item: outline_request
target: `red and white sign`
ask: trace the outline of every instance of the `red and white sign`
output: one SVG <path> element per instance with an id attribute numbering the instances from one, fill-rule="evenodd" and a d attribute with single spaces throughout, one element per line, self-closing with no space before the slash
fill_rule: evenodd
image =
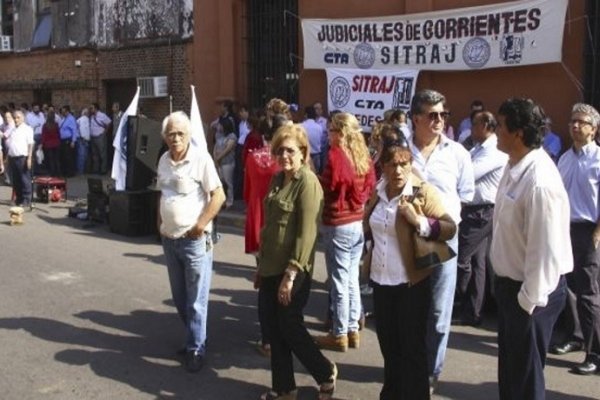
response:
<path id="1" fill-rule="evenodd" d="M 344 111 L 355 115 L 359 121 L 364 131 L 369 132 L 374 124 L 382 119 L 385 111 L 391 109 L 401 109 L 408 110 L 415 91 L 418 72 L 413 70 L 397 71 L 390 71 L 378 70 L 366 71 L 358 69 L 327 69 L 328 95 L 328 109 Z"/>

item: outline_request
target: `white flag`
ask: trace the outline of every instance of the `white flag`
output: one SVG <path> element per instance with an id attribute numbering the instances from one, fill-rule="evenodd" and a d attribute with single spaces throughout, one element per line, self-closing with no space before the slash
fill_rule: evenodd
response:
<path id="1" fill-rule="evenodd" d="M 191 132 L 191 144 L 197 148 L 202 149 L 200 150 L 208 151 L 207 144 L 202 121 L 199 108 L 196 97 L 195 90 L 195 86 L 191 85 L 192 96 L 190 116 L 192 134 Z"/>
<path id="2" fill-rule="evenodd" d="M 115 181 L 115 190 L 125 190 L 126 185 L 127 165 L 127 139 L 128 137 L 127 126 L 128 117 L 137 115 L 140 88 L 138 85 L 136 93 L 132 101 L 120 118 L 119 125 L 113 140 L 114 153 L 111 176 Z"/>

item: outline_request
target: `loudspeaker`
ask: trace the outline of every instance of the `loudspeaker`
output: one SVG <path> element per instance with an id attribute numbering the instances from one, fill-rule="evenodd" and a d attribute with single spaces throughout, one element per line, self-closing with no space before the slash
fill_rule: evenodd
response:
<path id="1" fill-rule="evenodd" d="M 156 174 L 156 169 L 163 142 L 161 133 L 162 127 L 160 122 L 143 117 L 129 116 L 127 126 L 127 159 L 126 190 L 130 191 L 145 190 L 151 185 Z"/>
<path id="2" fill-rule="evenodd" d="M 157 232 L 156 220 L 158 192 L 147 190 L 141 191 L 115 191 L 110 194 L 109 199 L 109 225 L 112 232 L 129 236 L 139 236 L 153 234 Z"/>
<path id="3" fill-rule="evenodd" d="M 88 193 L 87 198 L 87 207 L 88 219 L 98 222 L 103 223 L 107 220 L 107 208 L 109 200 L 107 195 L 103 193 Z"/>

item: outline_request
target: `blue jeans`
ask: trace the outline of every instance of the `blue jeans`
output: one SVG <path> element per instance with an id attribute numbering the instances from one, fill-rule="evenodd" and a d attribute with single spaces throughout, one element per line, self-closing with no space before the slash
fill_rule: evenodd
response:
<path id="1" fill-rule="evenodd" d="M 430 277 L 431 281 L 432 294 L 432 298 L 428 321 L 427 336 L 427 345 L 430 376 L 438 377 L 441 373 L 445 358 L 450 331 L 457 276 L 457 258 L 454 257 L 434 269 Z M 458 235 L 456 235 L 446 243 L 456 252 L 458 252 Z"/>
<path id="2" fill-rule="evenodd" d="M 361 303 L 359 281 L 359 267 L 364 241 L 362 222 L 358 221 L 338 226 L 331 226 L 323 225 L 322 230 L 323 240 L 325 244 L 325 257 L 330 283 L 330 305 L 332 312 L 332 318 L 333 326 L 332 333 L 336 336 L 344 335 L 350 332 L 358 331 L 359 327 L 358 323 L 361 311 Z"/>
<path id="3" fill-rule="evenodd" d="M 187 328 L 186 348 L 189 351 L 196 351 L 203 355 L 205 353 L 207 314 L 212 271 L 213 256 L 212 251 L 212 243 L 209 233 L 197 239 L 182 238 L 176 239 L 162 238 L 163 249 L 165 254 L 172 296 L 179 315 Z"/>
<path id="4" fill-rule="evenodd" d="M 85 173 L 85 166 L 87 161 L 89 150 L 89 142 L 81 138 L 77 142 L 77 149 L 76 166 L 77 174 L 81 174 Z"/>

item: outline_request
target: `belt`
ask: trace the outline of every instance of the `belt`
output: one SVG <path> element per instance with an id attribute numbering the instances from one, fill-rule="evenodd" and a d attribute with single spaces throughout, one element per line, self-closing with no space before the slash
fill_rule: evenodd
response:
<path id="1" fill-rule="evenodd" d="M 468 204 L 464 206 L 464 208 L 479 209 L 486 209 L 493 208 L 494 206 L 494 204 L 486 203 L 488 204 Z"/>

